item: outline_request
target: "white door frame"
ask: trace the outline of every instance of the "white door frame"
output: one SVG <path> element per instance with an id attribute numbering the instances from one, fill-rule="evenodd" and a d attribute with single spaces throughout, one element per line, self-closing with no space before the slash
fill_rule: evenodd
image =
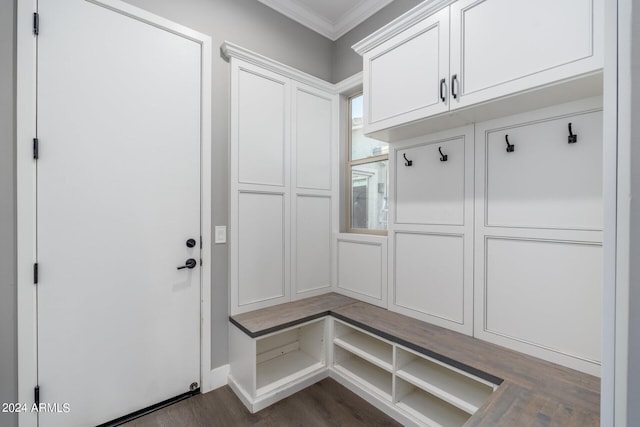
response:
<path id="1" fill-rule="evenodd" d="M 17 119 L 16 163 L 17 179 L 17 247 L 18 371 L 18 402 L 26 403 L 29 409 L 19 415 L 19 426 L 37 426 L 36 413 L 31 413 L 30 408 L 34 401 L 34 388 L 37 384 L 37 308 L 36 287 L 33 283 L 33 265 L 36 260 L 36 170 L 32 150 L 32 140 L 35 136 L 36 122 L 36 38 L 32 33 L 33 14 L 37 9 L 37 0 L 17 0 L 17 83 L 16 109 Z M 201 253 L 203 262 L 201 269 L 201 325 L 200 334 L 201 352 L 200 383 L 202 392 L 211 391 L 211 269 L 212 259 L 211 206 L 211 175 L 212 154 L 211 143 L 211 90 L 212 42 L 211 37 L 180 25 L 118 0 L 86 0 L 99 6 L 104 7 L 199 43 L 201 48 L 201 230 L 203 243 Z"/>

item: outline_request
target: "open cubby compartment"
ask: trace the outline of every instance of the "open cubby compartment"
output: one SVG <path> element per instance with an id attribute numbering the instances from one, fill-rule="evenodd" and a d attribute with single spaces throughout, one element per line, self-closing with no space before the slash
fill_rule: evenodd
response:
<path id="1" fill-rule="evenodd" d="M 490 382 L 426 356 L 398 346 L 396 357 L 397 364 L 396 377 L 454 406 L 470 415 L 476 412 L 477 410 L 498 386 Z"/>
<path id="2" fill-rule="evenodd" d="M 393 366 L 393 346 L 392 344 L 354 326 L 345 323 L 338 320 L 334 320 L 334 345 L 338 346 L 383 369 L 392 372 Z"/>
<path id="3" fill-rule="evenodd" d="M 392 401 L 392 373 L 385 370 L 354 354 L 340 347 L 334 346 L 334 370 L 338 372 L 363 388 L 390 402 Z"/>
<path id="4" fill-rule="evenodd" d="M 262 395 L 286 385 L 299 378 L 313 373 L 326 367 L 325 335 L 326 329 L 324 319 L 318 319 L 305 324 L 274 333 L 258 339 L 256 343 L 256 396 Z"/>
<path id="5" fill-rule="evenodd" d="M 425 424 L 431 427 L 461 427 L 467 422 L 471 415 L 466 412 L 427 392 L 413 384 L 396 377 L 396 385 L 395 390 L 397 407 L 413 418 L 421 424 Z"/>

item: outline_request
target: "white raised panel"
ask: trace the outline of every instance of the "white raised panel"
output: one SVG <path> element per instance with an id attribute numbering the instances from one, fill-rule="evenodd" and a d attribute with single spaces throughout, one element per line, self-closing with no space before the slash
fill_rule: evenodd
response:
<path id="1" fill-rule="evenodd" d="M 258 184 L 284 186 L 286 182 L 289 133 L 288 128 L 290 121 L 290 103 L 289 80 L 276 74 L 249 65 L 242 65 L 238 67 L 237 87 L 237 120 L 234 131 L 237 132 L 238 168 L 238 182 L 245 184 Z"/>
<path id="2" fill-rule="evenodd" d="M 330 96 L 308 88 L 297 85 L 294 89 L 293 112 L 294 116 L 293 123 L 293 149 L 295 166 L 296 184 L 297 188 L 331 190 L 332 184 L 332 167 L 331 163 L 332 155 L 333 121 L 332 115 L 333 111 L 332 107 L 333 101 Z"/>
<path id="3" fill-rule="evenodd" d="M 364 76 L 365 110 L 365 133 L 388 127 L 447 110 L 446 95 L 444 103 L 440 98 L 440 80 L 448 78 L 449 48 L 449 10 L 445 8 L 368 52 L 364 55 Z"/>
<path id="4" fill-rule="evenodd" d="M 238 305 L 241 306 L 286 297 L 288 285 L 286 274 L 286 250 L 285 198 L 282 194 L 240 192 L 238 199 L 238 213 L 239 219 L 238 246 Z"/>
<path id="5" fill-rule="evenodd" d="M 464 225 L 465 179 L 465 146 L 464 137 L 416 146 L 396 151 L 395 178 L 395 222 L 399 224 L 423 224 Z M 441 161 L 440 148 L 447 157 L 447 161 Z M 412 161 L 412 166 L 405 166 L 405 156 Z"/>
<path id="6" fill-rule="evenodd" d="M 331 197 L 309 196 L 302 196 L 298 195 L 296 199 L 295 246 L 294 280 L 295 294 L 303 294 L 310 291 L 331 287 L 332 245 L 332 204 Z"/>
<path id="7" fill-rule="evenodd" d="M 565 242 L 487 238 L 484 295 L 484 332 L 496 334 L 577 358 L 598 363 L 600 359 L 602 246 L 598 244 L 586 244 Z"/>
<path id="8" fill-rule="evenodd" d="M 451 4 L 451 74 L 458 75 L 458 99 L 451 104 L 453 108 L 523 90 L 602 68 L 599 36 L 600 32 L 600 2 L 596 0 L 543 0 L 534 2 L 526 0 L 461 0 Z"/>
<path id="9" fill-rule="evenodd" d="M 412 311 L 439 318 L 462 325 L 464 321 L 464 237 L 457 235 L 446 235 L 407 233 L 396 232 L 394 245 L 395 249 L 394 262 L 395 281 L 394 304 Z"/>
<path id="10" fill-rule="evenodd" d="M 583 114 L 530 123 L 526 123 L 485 131 L 486 144 L 486 226 L 580 229 L 602 230 L 602 111 Z M 568 123 L 572 123 L 572 131 L 578 135 L 578 143 L 567 144 Z M 505 134 L 515 147 L 512 153 L 506 152 Z"/>
<path id="11" fill-rule="evenodd" d="M 386 307 L 387 279 L 387 250 L 386 237 L 341 234 L 338 238 L 337 243 L 337 291 L 370 303 Z"/>

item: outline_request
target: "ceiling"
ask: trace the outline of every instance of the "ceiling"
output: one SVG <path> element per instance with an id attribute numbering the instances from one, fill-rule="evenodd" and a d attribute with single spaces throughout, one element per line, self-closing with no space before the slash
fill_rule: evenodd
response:
<path id="1" fill-rule="evenodd" d="M 334 41 L 393 1 L 394 0 L 257 0 L 305 26 Z"/>

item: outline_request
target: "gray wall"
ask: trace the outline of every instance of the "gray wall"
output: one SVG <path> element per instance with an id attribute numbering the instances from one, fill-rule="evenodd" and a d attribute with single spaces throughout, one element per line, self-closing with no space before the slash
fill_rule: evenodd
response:
<path id="1" fill-rule="evenodd" d="M 336 83 L 349 77 L 362 70 L 362 58 L 352 50 L 351 46 L 358 42 L 404 13 L 422 2 L 422 0 L 394 0 L 394 1 L 340 38 L 334 44 L 332 60 L 333 67 L 332 78 L 333 82 Z"/>
<path id="2" fill-rule="evenodd" d="M 17 395 L 17 344 L 16 311 L 17 302 L 16 283 L 15 196 L 15 104 L 14 100 L 15 88 L 14 80 L 15 60 L 15 0 L 1 0 L 0 5 L 0 402 L 15 402 Z M 0 426 L 9 427 L 17 425 L 17 416 L 0 412 Z"/>

